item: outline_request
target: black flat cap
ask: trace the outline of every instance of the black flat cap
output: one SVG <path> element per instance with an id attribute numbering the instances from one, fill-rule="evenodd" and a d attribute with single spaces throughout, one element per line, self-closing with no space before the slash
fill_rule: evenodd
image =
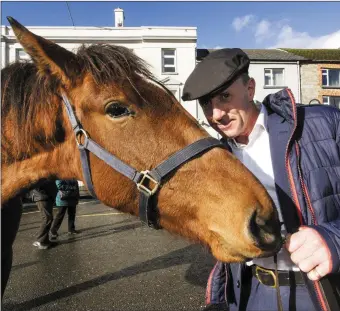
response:
<path id="1" fill-rule="evenodd" d="M 228 87 L 243 73 L 248 72 L 250 62 L 249 58 L 245 52 L 238 48 L 227 48 L 223 49 L 217 50 L 209 54 L 199 63 L 197 65 L 186 81 L 184 86 L 182 99 L 185 101 L 197 99 L 209 95 L 216 94 L 218 91 Z"/>

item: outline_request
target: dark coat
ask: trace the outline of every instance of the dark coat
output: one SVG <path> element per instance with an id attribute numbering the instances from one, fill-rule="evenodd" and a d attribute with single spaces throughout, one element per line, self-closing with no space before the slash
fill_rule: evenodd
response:
<path id="1" fill-rule="evenodd" d="M 56 185 L 58 190 L 56 198 L 56 206 L 60 207 L 63 206 L 75 206 L 78 204 L 79 198 L 79 188 L 77 180 L 56 180 Z M 61 192 L 62 192 L 69 197 L 63 198 L 62 198 Z"/>
<path id="2" fill-rule="evenodd" d="M 287 231 L 291 233 L 295 232 L 299 226 L 306 225 L 316 229 L 322 236 L 330 251 L 332 263 L 332 274 L 324 278 L 325 281 L 319 281 L 313 282 L 306 279 L 311 296 L 318 310 L 325 310 L 325 296 L 323 292 L 325 282 L 333 286 L 340 286 L 340 164 L 340 110 L 331 106 L 321 105 L 306 106 L 296 104 L 290 89 L 285 89 L 279 92 L 267 96 L 263 103 L 268 111 L 268 128 L 276 189 Z M 210 276 L 207 288 L 207 304 L 225 302 L 225 288 L 228 277 L 228 265 L 218 262 Z M 233 276 L 236 283 L 237 277 Z"/>
<path id="3" fill-rule="evenodd" d="M 56 197 L 57 192 L 57 188 L 55 184 L 55 183 L 54 179 L 53 181 L 48 181 L 32 190 L 32 199 L 34 202 L 43 201 L 47 201 L 54 202 Z"/>

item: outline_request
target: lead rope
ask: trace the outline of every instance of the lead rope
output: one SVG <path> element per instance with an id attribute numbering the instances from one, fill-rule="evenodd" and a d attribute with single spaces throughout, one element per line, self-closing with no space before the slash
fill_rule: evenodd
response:
<path id="1" fill-rule="evenodd" d="M 275 274 L 276 280 L 275 284 L 277 299 L 277 307 L 278 311 L 283 311 L 282 299 L 281 298 L 279 286 L 279 280 L 278 269 L 277 258 L 277 254 L 274 255 L 275 270 Z"/>

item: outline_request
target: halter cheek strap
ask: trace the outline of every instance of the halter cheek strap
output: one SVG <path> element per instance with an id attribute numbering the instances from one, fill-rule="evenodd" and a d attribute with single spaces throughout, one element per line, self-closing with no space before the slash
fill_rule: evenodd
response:
<path id="1" fill-rule="evenodd" d="M 140 194 L 139 205 L 139 216 L 142 222 L 146 223 L 150 227 L 160 229 L 158 211 L 156 207 L 151 204 L 152 198 L 158 191 L 162 183 L 162 179 L 171 172 L 177 169 L 182 165 L 195 157 L 204 153 L 215 147 L 225 148 L 223 144 L 217 139 L 210 137 L 204 138 L 197 141 L 176 152 L 156 167 L 150 171 L 146 170 L 140 172 L 122 161 L 107 151 L 91 139 L 76 118 L 71 105 L 65 94 L 61 94 L 65 105 L 67 113 L 75 135 L 77 144 L 80 154 L 84 179 L 87 187 L 92 196 L 96 198 L 91 176 L 88 152 L 91 152 L 114 169 L 131 180 L 135 183 Z M 83 137 L 83 143 L 79 142 L 82 135 Z"/>

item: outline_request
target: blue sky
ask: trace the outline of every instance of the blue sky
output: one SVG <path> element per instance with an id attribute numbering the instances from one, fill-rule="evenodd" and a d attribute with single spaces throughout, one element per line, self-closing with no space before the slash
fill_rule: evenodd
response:
<path id="1" fill-rule="evenodd" d="M 68 1 L 72 16 L 76 26 L 114 26 L 113 11 L 117 6 L 125 10 L 125 27 L 148 26 L 193 26 L 198 28 L 198 48 L 230 47 L 251 48 L 285 47 L 334 48 L 340 48 L 340 2 L 113 2 L 109 1 L 99 2 L 84 2 Z M 9 25 L 5 17 L 10 15 L 26 26 L 68 26 L 72 24 L 65 1 L 51 2 L 33 2 L 1 1 L 1 24 Z"/>

